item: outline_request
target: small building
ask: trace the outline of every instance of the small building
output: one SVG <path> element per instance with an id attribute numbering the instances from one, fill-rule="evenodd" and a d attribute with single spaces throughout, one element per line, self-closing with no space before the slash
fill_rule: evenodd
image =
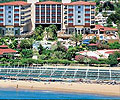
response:
<path id="1" fill-rule="evenodd" d="M 0 45 L 0 55 L 1 59 L 3 57 L 8 57 L 8 55 L 13 55 L 14 56 L 17 52 L 18 51 L 8 48 L 8 46 L 6 45 Z"/>

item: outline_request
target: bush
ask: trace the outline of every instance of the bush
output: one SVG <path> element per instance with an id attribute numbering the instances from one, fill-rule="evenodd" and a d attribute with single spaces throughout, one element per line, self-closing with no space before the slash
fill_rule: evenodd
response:
<path id="1" fill-rule="evenodd" d="M 23 49 L 21 52 L 21 56 L 24 58 L 31 58 L 33 55 L 33 51 L 31 50 Z"/>
<path id="2" fill-rule="evenodd" d="M 85 59 L 86 58 L 82 55 L 76 55 L 75 58 L 75 60 L 81 62 L 79 63 L 83 63 Z"/>

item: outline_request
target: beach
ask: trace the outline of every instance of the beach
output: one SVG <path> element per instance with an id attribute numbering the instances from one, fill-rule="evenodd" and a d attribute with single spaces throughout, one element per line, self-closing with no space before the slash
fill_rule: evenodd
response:
<path id="1" fill-rule="evenodd" d="M 88 93 L 97 94 L 111 96 L 120 96 L 120 85 L 116 85 L 100 84 L 95 84 L 91 83 L 93 84 L 88 83 L 68 82 L 44 82 L 40 81 L 42 82 L 32 81 L 22 81 L 18 80 L 20 81 L 14 80 L 0 80 L 0 88 L 9 88 L 24 89 L 39 90 L 57 91 L 62 92 L 68 92 L 75 93 L 73 92 L 80 93 Z"/>

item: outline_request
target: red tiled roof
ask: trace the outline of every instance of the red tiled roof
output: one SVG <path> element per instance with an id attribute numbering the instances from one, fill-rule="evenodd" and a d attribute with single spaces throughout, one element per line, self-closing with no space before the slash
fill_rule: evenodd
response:
<path id="1" fill-rule="evenodd" d="M 90 46 L 98 46 L 98 44 L 91 43 L 91 44 L 88 45 Z"/>
<path id="2" fill-rule="evenodd" d="M 38 2 L 35 4 L 41 4 L 39 5 L 44 4 L 63 4 L 61 2 L 49 1 L 45 1 L 43 2 Z"/>
<path id="3" fill-rule="evenodd" d="M 17 50 L 9 49 L 0 49 L 0 55 L 1 55 L 5 53 L 15 53 L 16 51 Z"/>
<path id="4" fill-rule="evenodd" d="M 96 3 L 94 2 L 89 2 L 81 1 L 77 1 L 77 2 L 65 3 L 63 4 L 66 5 L 96 5 Z"/>
<path id="5" fill-rule="evenodd" d="M 12 2 L 0 3 L 0 5 L 30 5 L 32 3 L 28 3 L 23 1 L 16 1 Z"/>
<path id="6" fill-rule="evenodd" d="M 105 27 L 101 25 L 95 25 L 95 28 L 100 30 L 101 31 L 117 31 L 119 30 L 115 28 Z"/>
<path id="7" fill-rule="evenodd" d="M 108 51 L 104 53 L 111 54 L 115 53 L 116 51 Z M 120 50 L 116 50 L 118 51 L 117 52 L 120 52 Z"/>
<path id="8" fill-rule="evenodd" d="M 0 47 L 7 47 L 5 48 L 9 47 L 6 45 L 0 45 Z"/>

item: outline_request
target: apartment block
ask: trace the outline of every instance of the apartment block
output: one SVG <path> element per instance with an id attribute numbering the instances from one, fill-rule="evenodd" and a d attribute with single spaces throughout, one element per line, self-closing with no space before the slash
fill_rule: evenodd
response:
<path id="1" fill-rule="evenodd" d="M 1 36 L 7 35 L 11 36 L 12 34 L 12 36 L 15 35 L 19 35 L 23 33 L 25 33 L 31 31 L 31 26 L 32 28 L 31 23 L 31 4 L 23 1 L 16 1 L 14 2 L 0 3 L 0 30 Z"/>
<path id="2" fill-rule="evenodd" d="M 35 15 L 36 15 L 35 18 L 36 19 L 35 22 L 36 26 L 40 25 L 40 24 L 44 26 L 49 26 L 47 25 L 53 24 L 57 25 L 60 30 L 62 27 L 62 3 L 58 2 L 50 1 L 46 1 L 44 2 L 37 2 L 35 5 L 35 12 L 36 10 Z"/>
<path id="3" fill-rule="evenodd" d="M 66 30 L 66 34 L 72 34 L 73 32 L 76 33 L 74 32 L 80 33 L 84 33 L 88 32 L 89 33 L 91 32 L 91 28 L 94 28 L 95 24 L 95 3 L 80 1 L 76 1 L 78 2 L 64 3 L 63 6 L 63 30 Z"/>

